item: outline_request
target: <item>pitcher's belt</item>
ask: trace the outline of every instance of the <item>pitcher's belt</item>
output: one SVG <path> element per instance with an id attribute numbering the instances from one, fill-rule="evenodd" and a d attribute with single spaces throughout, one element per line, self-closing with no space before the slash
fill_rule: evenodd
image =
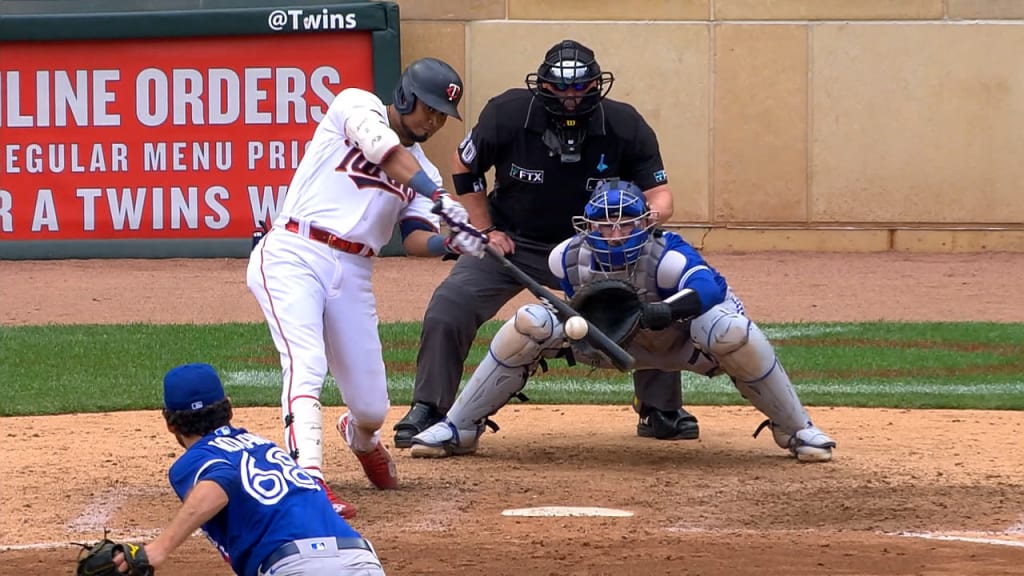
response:
<path id="1" fill-rule="evenodd" d="M 279 547 L 266 558 L 260 565 L 259 572 L 263 573 L 268 571 L 275 564 L 288 557 L 298 554 L 300 551 L 298 545 L 293 542 L 289 542 Z M 369 543 L 363 538 L 349 537 L 336 537 L 337 547 L 339 550 L 348 549 L 360 549 L 373 552 L 373 550 Z"/>
<path id="2" fill-rule="evenodd" d="M 357 255 L 363 255 L 368 257 L 373 255 L 373 251 L 368 249 L 365 245 L 361 243 L 347 241 L 325 230 L 310 225 L 308 237 L 313 240 L 323 243 L 334 249 L 344 252 Z M 294 220 L 289 220 L 285 226 L 285 230 L 295 233 L 299 233 L 300 227 L 299 223 Z"/>

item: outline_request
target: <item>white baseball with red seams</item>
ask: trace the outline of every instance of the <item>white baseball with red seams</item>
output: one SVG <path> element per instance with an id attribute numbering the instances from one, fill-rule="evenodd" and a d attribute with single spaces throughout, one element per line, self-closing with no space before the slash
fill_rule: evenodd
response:
<path id="1" fill-rule="evenodd" d="M 254 249 L 247 271 L 247 283 L 262 309 L 281 360 L 283 376 L 282 411 L 286 426 L 286 444 L 300 465 L 322 480 L 322 417 L 319 397 L 328 368 L 335 379 L 352 419 L 351 447 L 362 454 L 375 449 L 389 405 L 375 302 L 371 284 L 372 258 L 390 239 L 398 221 L 417 218 L 438 229 L 438 217 L 431 213 L 432 201 L 389 178 L 377 165 L 370 162 L 345 136 L 346 121 L 351 117 L 366 118 L 368 114 L 378 115 L 386 126 L 388 117 L 386 106 L 372 93 L 350 87 L 337 95 L 315 132 L 291 182 L 281 210 L 272 229 Z M 440 175 L 418 144 L 406 147 L 438 187 L 443 183 Z M 310 238 L 311 230 L 320 236 L 344 247 L 336 248 Z"/>
<path id="2" fill-rule="evenodd" d="M 574 340 L 581 340 L 586 337 L 589 329 L 587 321 L 582 316 L 572 316 L 564 323 L 564 331 L 567 337 Z"/>

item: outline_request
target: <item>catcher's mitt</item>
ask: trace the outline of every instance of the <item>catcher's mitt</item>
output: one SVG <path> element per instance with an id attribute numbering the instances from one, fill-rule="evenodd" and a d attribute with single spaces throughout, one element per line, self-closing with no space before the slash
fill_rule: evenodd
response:
<path id="1" fill-rule="evenodd" d="M 144 546 L 126 543 L 117 543 L 105 537 L 94 545 L 78 544 L 84 548 L 78 560 L 76 576 L 121 576 L 125 574 L 131 576 L 153 576 L 154 570 L 149 563 Z M 128 568 L 128 572 L 118 572 L 113 557 L 118 553 L 123 553 Z"/>
<path id="2" fill-rule="evenodd" d="M 571 307 L 612 340 L 624 348 L 626 347 L 639 328 L 644 308 L 644 304 L 637 289 L 630 283 L 616 279 L 601 279 L 582 286 L 575 293 L 569 303 Z"/>

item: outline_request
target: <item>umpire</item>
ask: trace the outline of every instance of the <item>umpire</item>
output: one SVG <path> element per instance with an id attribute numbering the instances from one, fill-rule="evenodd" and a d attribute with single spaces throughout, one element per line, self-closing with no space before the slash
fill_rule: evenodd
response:
<path id="1" fill-rule="evenodd" d="M 460 144 L 453 165 L 453 185 L 474 226 L 488 233 L 489 242 L 534 279 L 554 289 L 560 288 L 546 261 L 554 245 L 573 235 L 572 217 L 580 214 L 597 183 L 617 177 L 640 185 L 652 210 L 662 223 L 672 215 L 673 203 L 655 133 L 633 106 L 606 98 L 615 78 L 610 72 L 602 72 L 592 50 L 574 40 L 565 40 L 551 47 L 537 72 L 526 76 L 526 88 L 511 89 L 490 100 L 481 112 L 478 123 Z M 445 280 L 436 288 L 423 319 L 412 408 L 395 427 L 395 447 L 410 448 L 412 437 L 442 418 L 452 405 L 458 389 L 466 359 L 478 328 L 524 288 L 494 258 L 461 257 Z M 696 439 L 700 433 L 696 419 L 682 408 L 680 373 L 643 370 L 634 372 L 634 405 L 641 418 L 636 430 L 639 436 L 663 439 Z M 485 174 L 493 166 L 496 171 L 494 190 L 488 195 Z"/>

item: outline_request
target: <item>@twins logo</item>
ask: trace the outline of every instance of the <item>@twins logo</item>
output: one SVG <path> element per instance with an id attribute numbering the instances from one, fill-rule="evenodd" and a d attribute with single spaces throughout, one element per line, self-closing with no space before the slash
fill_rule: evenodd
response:
<path id="1" fill-rule="evenodd" d="M 318 11 L 306 11 L 302 9 L 274 10 L 267 15 L 267 24 L 270 30 L 277 31 L 287 30 L 298 31 L 333 30 L 353 29 L 358 27 L 356 13 L 347 13 L 331 12 L 326 7 Z"/>
<path id="2" fill-rule="evenodd" d="M 462 87 L 454 83 L 450 83 L 446 90 L 446 94 L 449 101 L 454 102 L 458 100 L 461 94 Z"/>

